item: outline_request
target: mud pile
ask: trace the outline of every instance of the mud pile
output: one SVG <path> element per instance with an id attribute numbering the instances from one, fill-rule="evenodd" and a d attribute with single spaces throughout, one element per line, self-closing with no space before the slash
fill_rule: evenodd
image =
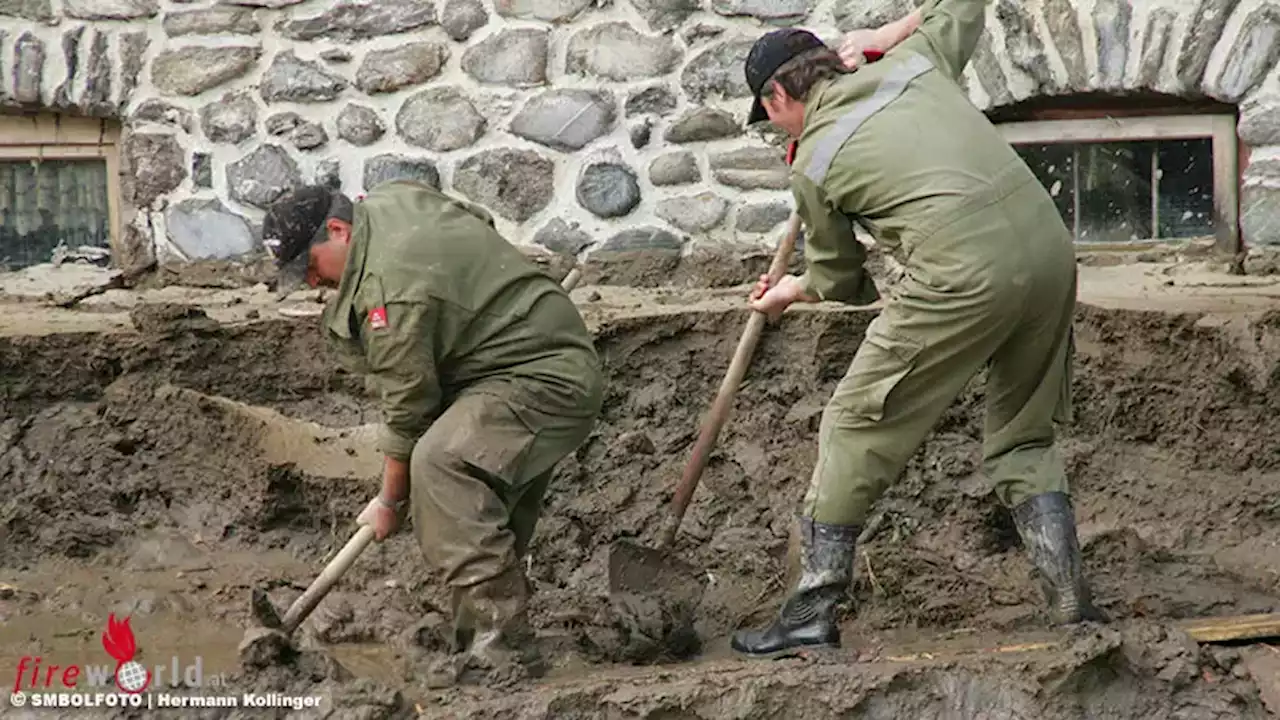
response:
<path id="1" fill-rule="evenodd" d="M 883 655 L 876 638 L 892 630 L 1016 632 L 1041 628 L 1041 602 L 1010 520 L 981 479 L 982 377 L 952 407 L 880 505 L 876 534 L 859 550 L 858 569 L 844 665 L 786 666 L 786 672 L 731 663 L 607 673 L 596 665 L 670 660 L 671 649 L 611 619 L 605 594 L 608 545 L 621 537 L 653 544 L 671 492 L 746 320 L 742 312 L 672 314 L 608 322 L 597 335 L 611 378 L 604 414 L 594 435 L 559 468 L 526 568 L 536 590 L 532 618 L 555 655 L 584 679 L 514 694 L 448 694 L 459 706 L 426 705 L 441 717 L 588 717 L 800 717 L 822 706 L 879 717 L 994 716 L 1107 717 L 1135 716 L 1244 717 L 1260 712 L 1252 685 L 1232 674 L 1234 664 L 1159 628 L 1164 620 L 1280 610 L 1280 506 L 1275 499 L 1280 460 L 1280 312 L 1246 323 L 1081 307 L 1077 319 L 1076 420 L 1063 437 L 1080 518 L 1086 566 L 1100 603 L 1114 619 L 1138 624 L 1071 641 L 1072 651 L 990 668 L 994 661 L 851 670 L 847 661 Z M 262 448 L 263 424 L 203 395 L 220 396 L 336 428 L 377 421 L 376 406 L 355 379 L 331 366 L 314 322 L 267 322 L 220 328 L 177 312 L 139 318 L 140 334 L 0 338 L 0 567 L 33 569 L 53 556 L 104 566 L 120 563 L 133 537 L 163 529 L 221 551 L 286 551 L 317 572 L 327 553 L 339 546 L 377 482 L 281 461 Z M 860 341 L 869 313 L 822 310 L 790 313 L 765 335 L 674 548 L 710 578 L 696 630 L 712 646 L 740 624 L 767 620 L 784 592 L 782 560 L 793 514 L 808 482 L 822 407 Z M 383 643 L 394 648 L 408 688 L 418 663 L 441 648 L 446 599 L 407 532 L 369 551 L 303 628 L 318 643 Z M 248 624 L 247 579 L 201 613 L 229 623 Z M 281 608 L 300 593 L 312 575 L 296 569 L 273 592 Z M 322 667 L 305 682 L 342 682 Z M 268 686 L 304 682 L 276 677 Z"/>
<path id="2" fill-rule="evenodd" d="M 1177 717 L 1198 720 L 1268 717 L 1236 650 L 1203 650 L 1188 638 L 1156 626 L 1141 624 L 1119 630 L 1108 628 L 1079 631 L 1053 653 L 1023 653 L 1014 658 L 971 656 L 950 660 L 919 660 L 908 663 L 858 662 L 852 657 L 834 654 L 814 660 L 755 663 L 718 662 L 701 665 L 695 673 L 677 670 L 584 677 L 497 699 L 478 699 L 459 692 L 432 705 L 423 715 L 457 720 L 615 717 L 638 718 L 807 718 L 852 717 L 885 720 L 907 718 L 1044 718 L 1048 720 Z"/>

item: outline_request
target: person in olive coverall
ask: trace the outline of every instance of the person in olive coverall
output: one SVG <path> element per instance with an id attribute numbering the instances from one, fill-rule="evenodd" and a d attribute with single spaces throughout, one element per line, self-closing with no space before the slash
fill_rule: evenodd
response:
<path id="1" fill-rule="evenodd" d="M 840 645 L 834 609 L 849 587 L 857 537 L 875 501 L 898 477 L 941 415 L 978 371 L 988 368 L 983 454 L 985 471 L 1011 515 L 1039 575 L 1055 622 L 1103 620 L 1084 579 L 1064 463 L 1055 444 L 1055 422 L 1069 419 L 1076 272 L 1073 242 L 1046 189 L 957 84 L 984 27 L 984 0 L 929 0 L 918 12 L 917 25 L 875 62 L 849 67 L 814 35 L 798 29 L 775 30 L 757 41 L 746 60 L 746 79 L 757 98 L 749 122 L 768 119 L 798 140 L 791 171 L 793 193 L 806 230 L 805 275 L 785 277 L 772 287 L 764 276 L 752 293 L 751 306 L 774 317 L 794 302 L 836 301 L 864 306 L 880 299 L 879 291 L 864 270 L 865 248 L 853 235 L 851 223 L 858 222 L 905 265 L 905 276 L 873 322 L 822 416 L 817 460 L 799 520 L 799 578 L 771 626 L 737 632 L 731 643 L 741 654 L 776 657 L 807 647 Z"/>
<path id="2" fill-rule="evenodd" d="M 554 466 L 587 438 L 601 409 L 604 380 L 592 337 L 567 293 L 497 233 L 488 211 L 412 181 L 395 181 L 378 186 L 358 203 L 322 187 L 304 187 L 275 202 L 264 219 L 264 236 L 280 267 L 278 291 L 282 296 L 303 283 L 338 288 L 322 316 L 322 332 L 348 369 L 367 375 L 380 394 L 384 421 L 378 443 L 385 460 L 381 494 L 360 514 L 359 523 L 373 525 L 379 542 L 397 529 L 402 505 L 408 501 L 420 550 L 453 590 L 455 656 L 448 663 L 455 681 L 466 667 L 509 669 L 538 659 L 527 652 L 530 638 L 525 616 L 529 590 L 520 560 L 528 548 Z"/>

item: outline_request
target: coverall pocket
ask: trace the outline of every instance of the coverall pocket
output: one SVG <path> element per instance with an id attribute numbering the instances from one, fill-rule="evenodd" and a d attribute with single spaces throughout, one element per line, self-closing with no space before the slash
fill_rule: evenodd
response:
<path id="1" fill-rule="evenodd" d="M 920 343 L 891 335 L 881 331 L 868 333 L 864 340 L 864 348 L 855 359 L 853 371 L 846 381 L 853 384 L 851 401 L 846 410 L 865 421 L 878 422 L 883 419 L 886 405 L 892 392 L 915 367 L 917 359 L 923 348 Z"/>
<path id="2" fill-rule="evenodd" d="M 486 392 L 460 396 L 449 411 L 463 409 L 461 416 L 443 416 L 438 422 L 450 422 L 451 430 L 441 449 L 456 458 L 498 479 L 509 486 L 518 485 L 522 480 L 523 470 L 529 449 L 537 435 L 520 415 L 519 410 L 504 398 Z"/>

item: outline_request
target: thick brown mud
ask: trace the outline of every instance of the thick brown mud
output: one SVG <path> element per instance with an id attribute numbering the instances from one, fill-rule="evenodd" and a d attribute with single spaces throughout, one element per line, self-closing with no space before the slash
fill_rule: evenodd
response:
<path id="1" fill-rule="evenodd" d="M 332 366 L 312 319 L 221 327 L 198 314 L 153 309 L 133 317 L 139 332 L 0 338 L 0 637 L 2 678 L 10 678 L 22 653 L 73 661 L 88 653 L 105 663 L 98 637 L 107 612 L 132 613 L 139 646 L 153 657 L 202 654 L 206 668 L 248 688 L 330 691 L 339 717 L 653 718 L 876 717 L 1214 718 L 1267 716 L 1240 650 L 1199 646 L 1169 625 L 1182 618 L 1280 611 L 1280 311 L 1249 320 L 1082 308 L 1077 317 L 1076 418 L 1062 439 L 1077 500 L 1087 573 L 1114 626 L 1055 633 L 1047 645 L 993 654 L 1044 629 L 1040 598 L 1010 520 L 981 477 L 982 377 L 974 379 L 881 503 L 877 531 L 861 549 L 844 650 L 803 662 L 743 663 L 725 656 L 725 638 L 736 626 L 766 621 L 784 592 L 783 560 L 791 519 L 808 481 L 821 409 L 859 343 L 870 312 L 794 311 L 767 332 L 683 526 L 675 551 L 706 574 L 710 585 L 696 616 L 702 654 L 688 658 L 645 618 L 620 618 L 606 596 L 608 546 L 619 538 L 654 544 L 664 509 L 747 317 L 741 311 L 678 313 L 605 322 L 597 337 L 611 377 L 604 413 L 593 436 L 559 468 L 526 568 L 536 590 L 532 618 L 555 665 L 547 679 L 506 688 L 432 692 L 420 683 L 422 666 L 442 649 L 447 600 L 407 531 L 367 552 L 302 629 L 309 650 L 289 668 L 248 674 L 235 661 L 235 644 L 249 623 L 249 587 L 274 579 L 273 599 L 283 609 L 352 532 L 352 520 L 376 488 L 377 461 L 358 426 L 378 420 L 361 382 Z M 903 632 L 924 638 L 924 650 L 904 659 Z M 968 635 L 984 642 L 960 650 L 947 643 Z"/>

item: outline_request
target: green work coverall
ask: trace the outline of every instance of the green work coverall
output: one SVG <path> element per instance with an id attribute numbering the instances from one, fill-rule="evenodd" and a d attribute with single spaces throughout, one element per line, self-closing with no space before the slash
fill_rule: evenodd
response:
<path id="1" fill-rule="evenodd" d="M 335 299 L 326 306 L 323 331 L 349 369 L 368 375 L 380 395 L 384 420 L 378 447 L 387 456 L 409 462 L 412 521 L 422 552 L 454 588 L 472 587 L 509 571 L 526 550 L 555 464 L 585 441 L 601 408 L 604 380 L 592 337 L 568 295 L 499 234 L 486 210 L 411 181 L 382 184 L 354 206 L 351 248 Z"/>
<path id="2" fill-rule="evenodd" d="M 823 413 L 818 456 L 803 513 L 817 522 L 836 525 L 862 525 L 873 503 L 898 476 L 939 418 L 980 368 L 988 367 L 983 455 L 985 469 L 1001 501 L 1011 506 L 1042 492 L 1068 492 L 1063 462 L 1055 447 L 1055 421 L 1070 417 L 1070 372 L 1076 275 L 1073 241 L 1045 188 L 957 84 L 983 28 L 984 0 L 932 0 L 924 5 L 922 27 L 878 61 L 815 86 L 806 100 L 805 123 L 792 168 L 793 191 L 807 231 L 805 289 L 824 300 L 868 305 L 880 297 L 864 267 L 865 249 L 852 235 L 852 222 L 860 223 L 905 265 L 905 277 L 868 328 L 865 339 Z"/>

